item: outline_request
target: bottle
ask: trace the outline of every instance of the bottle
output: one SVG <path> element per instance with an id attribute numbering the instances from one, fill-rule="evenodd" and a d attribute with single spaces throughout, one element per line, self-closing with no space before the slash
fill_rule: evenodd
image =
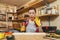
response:
<path id="1" fill-rule="evenodd" d="M 56 9 L 56 13 L 59 14 L 59 5 L 57 5 Z"/>
<path id="2" fill-rule="evenodd" d="M 56 7 L 54 7 L 56 6 L 52 7 L 52 14 L 56 14 Z"/>

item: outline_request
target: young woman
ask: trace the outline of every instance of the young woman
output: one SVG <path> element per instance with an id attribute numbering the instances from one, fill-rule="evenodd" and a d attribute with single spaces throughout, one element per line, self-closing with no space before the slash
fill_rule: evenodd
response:
<path id="1" fill-rule="evenodd" d="M 26 28 L 26 32 L 39 32 L 39 28 L 41 25 L 40 20 L 37 16 L 36 18 L 36 9 L 34 8 L 30 8 L 28 12 L 29 17 L 28 20 L 26 20 L 25 24 L 23 21 L 23 26 L 27 27 Z"/>

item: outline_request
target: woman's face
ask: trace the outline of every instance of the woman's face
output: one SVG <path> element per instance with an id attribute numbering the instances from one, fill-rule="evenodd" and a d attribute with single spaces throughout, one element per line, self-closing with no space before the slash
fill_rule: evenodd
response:
<path id="1" fill-rule="evenodd" d="M 36 14 L 35 10 L 29 10 L 29 17 L 33 18 L 34 16 L 35 18 Z"/>

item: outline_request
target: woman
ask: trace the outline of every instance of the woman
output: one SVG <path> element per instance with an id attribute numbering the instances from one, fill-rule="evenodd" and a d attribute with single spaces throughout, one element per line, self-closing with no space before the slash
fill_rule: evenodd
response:
<path id="1" fill-rule="evenodd" d="M 26 32 L 39 32 L 39 28 L 41 25 L 40 20 L 37 16 L 36 18 L 36 9 L 34 8 L 30 8 L 28 13 L 29 17 L 27 21 L 26 19 L 26 22 L 23 22 L 23 26 L 27 27 L 26 28 Z"/>

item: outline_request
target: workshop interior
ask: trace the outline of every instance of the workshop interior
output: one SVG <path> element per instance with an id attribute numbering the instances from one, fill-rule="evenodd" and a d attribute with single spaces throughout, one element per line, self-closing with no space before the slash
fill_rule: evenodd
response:
<path id="1" fill-rule="evenodd" d="M 60 0 L 0 0 L 0 40 L 60 40 Z"/>

